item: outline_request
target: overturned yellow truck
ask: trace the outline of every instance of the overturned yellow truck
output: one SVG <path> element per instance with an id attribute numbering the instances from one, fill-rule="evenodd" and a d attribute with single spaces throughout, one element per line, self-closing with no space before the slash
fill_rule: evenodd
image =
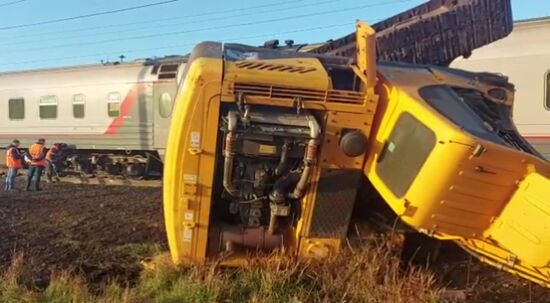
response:
<path id="1" fill-rule="evenodd" d="M 321 258 L 338 252 L 355 212 L 367 211 L 372 202 L 357 193 L 369 187 L 378 194 L 372 197 L 389 206 L 395 216 L 412 229 L 438 239 L 455 241 L 482 261 L 548 287 L 550 282 L 550 165 L 518 134 L 510 116 L 515 89 L 504 77 L 431 66 L 376 62 L 374 31 L 360 22 L 357 31 L 357 59 L 350 63 L 347 58 L 262 49 L 242 45 L 207 42 L 198 45 L 190 57 L 171 125 L 164 172 L 164 212 L 171 255 L 175 263 L 220 260 L 227 264 L 242 264 L 251 252 L 281 250 L 307 258 Z"/>

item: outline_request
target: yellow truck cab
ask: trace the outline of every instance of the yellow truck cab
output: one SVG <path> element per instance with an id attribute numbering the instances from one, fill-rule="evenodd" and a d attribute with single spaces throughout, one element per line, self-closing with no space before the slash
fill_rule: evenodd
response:
<path id="1" fill-rule="evenodd" d="M 550 191 L 550 165 L 518 133 L 511 118 L 514 88 L 505 78 L 493 74 L 474 73 L 439 67 L 402 64 L 379 64 L 380 83 L 385 88 L 377 90 L 381 94 L 377 118 L 379 122 L 373 129 L 369 157 L 364 171 L 378 192 L 404 223 L 423 233 L 444 240 L 453 240 L 486 262 L 546 285 L 550 282 L 550 199 L 544 196 Z"/>
<path id="2" fill-rule="evenodd" d="M 413 229 L 439 239 L 455 241 L 483 261 L 546 286 L 550 285 L 550 199 L 545 197 L 550 190 L 550 167 L 518 133 L 511 119 L 514 89 L 503 77 L 437 67 L 375 62 L 373 31 L 366 25 L 358 24 L 358 57 L 353 63 L 344 58 L 265 49 L 236 44 L 202 43 L 195 48 L 189 60 L 174 112 L 167 148 L 164 177 L 164 213 L 170 249 L 174 263 L 197 262 L 220 258 L 224 264 L 244 264 L 250 252 L 282 250 L 307 258 L 321 258 L 337 252 L 346 236 L 360 187 L 372 186 L 399 219 Z"/>

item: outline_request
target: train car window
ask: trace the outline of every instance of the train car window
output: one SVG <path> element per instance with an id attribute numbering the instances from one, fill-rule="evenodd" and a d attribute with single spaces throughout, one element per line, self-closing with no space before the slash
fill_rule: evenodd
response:
<path id="1" fill-rule="evenodd" d="M 25 110 L 24 99 L 22 98 L 18 98 L 16 99 L 9 99 L 9 111 L 8 109 L 9 115 L 9 119 L 12 120 L 20 120 L 24 119 L 25 115 Z"/>
<path id="2" fill-rule="evenodd" d="M 164 92 L 160 97 L 159 102 L 159 111 L 160 115 L 164 118 L 168 118 L 171 114 L 172 108 L 172 97 L 168 92 Z"/>
<path id="3" fill-rule="evenodd" d="M 39 115 L 41 119 L 56 119 L 57 117 L 57 102 L 58 104 L 57 97 L 54 95 L 47 95 L 49 96 L 44 96 L 40 98 L 39 105 Z"/>
<path id="4" fill-rule="evenodd" d="M 550 110 L 550 70 L 546 72 L 545 79 L 545 95 L 546 109 L 549 110 Z"/>
<path id="5" fill-rule="evenodd" d="M 108 94 L 108 116 L 111 117 L 115 118 L 120 116 L 120 111 L 121 97 L 120 93 L 116 92 L 113 92 Z"/>
<path id="6" fill-rule="evenodd" d="M 85 96 L 82 94 L 77 94 L 73 96 L 73 117 L 79 119 L 80 119 L 84 118 L 85 114 Z"/>

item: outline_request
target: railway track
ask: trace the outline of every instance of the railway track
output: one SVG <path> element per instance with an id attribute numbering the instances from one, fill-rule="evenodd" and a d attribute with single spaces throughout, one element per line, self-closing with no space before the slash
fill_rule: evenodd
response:
<path id="1" fill-rule="evenodd" d="M 68 176 L 59 177 L 59 183 L 73 184 L 82 185 L 92 185 L 115 186 L 126 186 L 145 187 L 158 188 L 162 187 L 162 183 L 161 179 L 151 179 L 147 180 L 143 179 L 139 179 L 127 178 L 119 176 L 100 175 L 96 175 L 92 177 L 81 176 L 73 175 Z M 25 181 L 26 175 L 26 171 L 22 171 L 19 176 L 20 184 Z M 4 180 L 6 172 L 3 168 L 0 172 L 0 176 L 2 180 L 1 184 L 3 185 Z M 45 178 L 44 176 L 41 182 L 46 182 Z"/>
<path id="2" fill-rule="evenodd" d="M 66 177 L 60 178 L 62 183 L 78 184 L 93 185 L 116 186 L 126 186 L 149 187 L 162 187 L 162 182 L 160 179 L 148 180 L 144 180 L 123 178 L 111 177 L 99 176 L 94 178 L 76 177 Z"/>

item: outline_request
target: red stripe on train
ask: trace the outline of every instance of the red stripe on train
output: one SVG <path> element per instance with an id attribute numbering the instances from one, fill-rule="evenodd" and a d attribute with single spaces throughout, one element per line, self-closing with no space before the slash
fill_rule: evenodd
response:
<path id="1" fill-rule="evenodd" d="M 529 140 L 529 139 L 534 140 L 550 140 L 550 135 L 525 135 L 527 136 L 523 136 L 523 138 Z"/>
<path id="2" fill-rule="evenodd" d="M 124 124 L 125 117 L 130 113 L 134 106 L 144 86 L 141 84 L 135 84 L 130 90 L 123 101 L 120 106 L 120 110 L 119 117 L 115 118 L 111 123 L 107 129 L 104 134 L 108 135 L 112 135 L 118 132 L 119 128 Z"/>
<path id="3" fill-rule="evenodd" d="M 144 89 L 144 84 L 136 84 L 129 90 L 124 99 L 121 103 L 120 108 L 120 112 L 119 117 L 115 118 L 110 124 L 107 129 L 104 133 L 92 134 L 11 134 L 7 135 L 3 134 L 0 134 L 0 138 L 8 138 L 13 139 L 14 137 L 21 138 L 39 138 L 64 137 L 100 137 L 104 135 L 112 135 L 117 133 L 119 129 L 124 123 L 124 117 L 128 115 L 133 109 L 140 94 Z"/>

